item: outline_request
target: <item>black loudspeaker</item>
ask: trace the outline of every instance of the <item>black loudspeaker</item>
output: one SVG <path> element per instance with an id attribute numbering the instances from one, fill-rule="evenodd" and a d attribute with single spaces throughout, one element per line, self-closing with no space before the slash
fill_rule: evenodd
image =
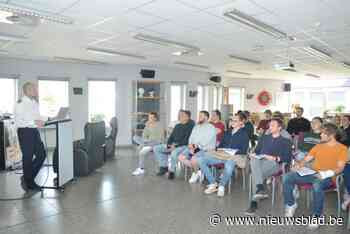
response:
<path id="1" fill-rule="evenodd" d="M 199 91 L 190 90 L 189 93 L 189 97 L 196 97 L 198 92 Z"/>
<path id="2" fill-rule="evenodd" d="M 83 95 L 83 88 L 77 87 L 73 87 L 73 94 L 76 95 Z"/>
<path id="3" fill-rule="evenodd" d="M 219 76 L 212 76 L 212 78 L 211 76 L 209 80 L 216 83 L 220 83 L 221 81 L 221 77 Z"/>
<path id="4" fill-rule="evenodd" d="M 284 83 L 283 86 L 283 91 L 286 92 L 290 92 L 291 90 L 291 83 Z"/>
<path id="5" fill-rule="evenodd" d="M 155 71 L 153 70 L 142 69 L 140 72 L 140 73 L 142 77 L 142 78 L 153 79 L 154 79 L 155 75 Z"/>

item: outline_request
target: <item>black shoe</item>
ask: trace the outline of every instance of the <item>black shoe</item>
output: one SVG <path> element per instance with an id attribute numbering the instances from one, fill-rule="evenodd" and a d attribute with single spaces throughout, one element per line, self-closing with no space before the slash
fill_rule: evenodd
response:
<path id="1" fill-rule="evenodd" d="M 253 201 L 252 201 L 249 208 L 245 211 L 245 214 L 251 216 L 255 215 L 255 213 L 257 209 L 257 202 Z"/>
<path id="2" fill-rule="evenodd" d="M 21 186 L 24 191 L 28 191 L 28 187 L 25 181 L 24 182 L 24 178 L 22 175 L 21 178 L 20 176 Z"/>
<path id="3" fill-rule="evenodd" d="M 166 174 L 168 172 L 168 168 L 166 167 L 160 167 L 159 172 L 155 175 L 160 176 L 162 176 Z"/>
<path id="4" fill-rule="evenodd" d="M 169 180 L 173 180 L 175 177 L 175 176 L 174 172 L 169 172 L 168 177 Z"/>
<path id="5" fill-rule="evenodd" d="M 269 196 L 264 188 L 264 186 L 262 185 L 257 185 L 257 190 L 255 195 L 254 193 L 253 200 L 257 200 L 264 199 L 268 198 Z"/>

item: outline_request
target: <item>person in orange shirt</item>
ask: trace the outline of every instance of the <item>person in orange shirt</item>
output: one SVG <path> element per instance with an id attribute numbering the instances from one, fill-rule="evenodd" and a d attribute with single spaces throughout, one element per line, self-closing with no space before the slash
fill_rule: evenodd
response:
<path id="1" fill-rule="evenodd" d="M 283 176 L 283 188 L 284 202 L 286 207 L 285 214 L 288 218 L 293 216 L 297 207 L 293 193 L 294 185 L 308 183 L 312 184 L 313 198 L 313 209 L 312 213 L 314 217 L 320 217 L 323 211 L 324 197 L 324 190 L 328 189 L 332 184 L 332 180 L 334 180 L 336 175 L 341 174 L 348 159 L 347 152 L 347 147 L 336 141 L 337 128 L 333 123 L 328 123 L 323 126 L 321 133 L 321 143 L 314 146 L 305 158 L 297 163 L 292 169 L 293 170 Z M 298 172 L 307 162 L 311 162 L 313 159 L 313 166 L 312 168 L 315 172 L 315 174 L 301 176 Z M 309 228 L 316 228 L 319 226 L 315 224 L 309 224 Z"/>

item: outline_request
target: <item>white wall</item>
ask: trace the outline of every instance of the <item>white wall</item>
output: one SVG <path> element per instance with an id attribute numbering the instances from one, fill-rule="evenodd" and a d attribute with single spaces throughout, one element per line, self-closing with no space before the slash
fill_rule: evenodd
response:
<path id="1" fill-rule="evenodd" d="M 79 139 L 83 138 L 83 129 L 84 125 L 88 120 L 88 79 L 113 79 L 117 80 L 117 92 L 116 111 L 119 122 L 119 135 L 117 144 L 124 145 L 130 144 L 131 140 L 131 125 L 132 99 L 132 81 L 140 78 L 139 72 L 141 68 L 153 68 L 148 67 L 133 65 L 84 65 L 64 63 L 54 63 L 50 62 L 0 58 L 0 74 L 19 74 L 19 88 L 25 81 L 36 81 L 39 76 L 56 77 L 70 77 L 70 97 L 69 97 L 71 112 L 71 117 L 73 121 L 73 135 L 74 139 Z M 196 88 L 197 82 L 207 82 L 210 74 L 202 72 L 196 72 L 178 69 L 166 68 L 154 68 L 156 71 L 156 79 L 164 81 L 183 81 L 188 82 L 189 86 L 188 90 Z M 188 107 L 192 112 L 196 112 L 196 98 L 189 98 L 186 102 Z M 72 95 L 72 87 L 83 87 L 83 95 Z"/>
<path id="2" fill-rule="evenodd" d="M 245 88 L 244 109 L 253 112 L 261 112 L 275 105 L 276 101 L 276 93 L 281 92 L 284 81 L 280 80 L 260 79 L 258 80 L 252 79 L 226 78 L 224 80 L 224 85 L 228 87 L 240 87 Z M 270 92 L 272 96 L 272 101 L 270 105 L 266 106 L 262 106 L 258 103 L 257 98 L 258 94 L 264 90 Z M 246 97 L 247 94 L 254 94 L 253 98 L 249 100 Z"/>

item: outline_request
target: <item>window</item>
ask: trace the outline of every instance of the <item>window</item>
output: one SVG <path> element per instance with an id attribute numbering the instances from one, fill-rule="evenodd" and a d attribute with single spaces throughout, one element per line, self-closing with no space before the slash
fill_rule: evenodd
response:
<path id="1" fill-rule="evenodd" d="M 213 89 L 213 97 L 212 95 L 213 101 L 213 106 L 212 110 L 221 109 L 223 94 L 222 87 L 218 87 L 214 86 L 212 87 Z"/>
<path id="2" fill-rule="evenodd" d="M 105 121 L 107 127 L 109 127 L 109 123 L 112 117 L 116 116 L 116 81 L 88 81 L 89 99 L 89 121 Z"/>
<path id="3" fill-rule="evenodd" d="M 199 85 L 197 89 L 198 93 L 197 94 L 197 110 L 198 112 L 202 110 L 209 110 L 209 86 Z"/>
<path id="4" fill-rule="evenodd" d="M 0 114 L 4 113 L 8 113 L 12 114 L 14 112 L 14 108 L 17 97 L 17 79 L 11 78 L 0 78 L 0 91 L 1 95 L 0 104 Z"/>
<path id="5" fill-rule="evenodd" d="M 229 90 L 229 97 L 228 104 L 232 104 L 234 112 L 236 112 L 239 110 L 244 110 L 244 98 L 243 100 L 244 94 L 244 88 L 240 88 L 230 87 Z"/>
<path id="6" fill-rule="evenodd" d="M 39 91 L 39 95 L 40 111 L 41 115 L 48 117 L 55 117 L 61 107 L 69 107 L 69 82 L 64 80 L 40 80 L 39 78 L 38 85 Z"/>
<path id="7" fill-rule="evenodd" d="M 178 111 L 181 109 L 185 109 L 186 103 L 186 85 L 184 84 L 173 84 L 171 85 L 170 96 L 171 94 L 170 101 L 170 113 L 171 111 L 170 117 L 170 121 L 172 122 L 178 120 Z"/>

